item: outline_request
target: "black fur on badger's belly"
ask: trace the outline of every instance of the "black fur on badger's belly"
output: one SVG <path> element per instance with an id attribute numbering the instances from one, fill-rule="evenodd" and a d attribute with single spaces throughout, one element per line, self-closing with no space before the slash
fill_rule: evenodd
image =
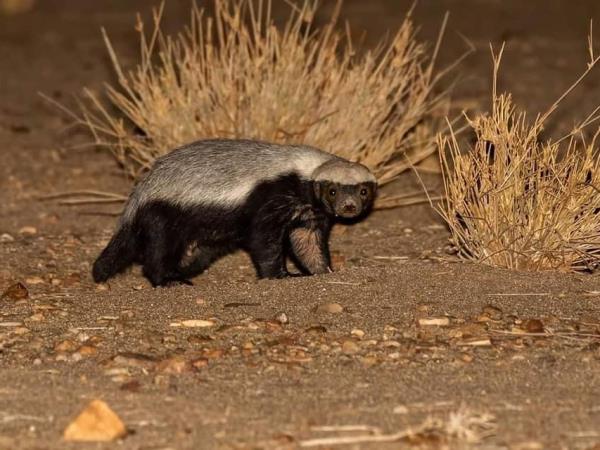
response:
<path id="1" fill-rule="evenodd" d="M 242 203 L 231 208 L 201 205 L 181 207 L 164 200 L 153 200 L 141 206 L 136 212 L 132 221 L 123 225 L 94 264 L 93 275 L 96 282 L 101 282 L 122 271 L 134 262 L 142 264 L 144 274 L 154 286 L 161 285 L 174 281 L 184 281 L 201 273 L 217 259 L 239 248 L 246 250 L 250 255 L 260 278 L 280 278 L 289 275 L 286 269 L 286 257 L 291 257 L 303 273 L 323 273 L 329 270 L 330 263 L 327 243 L 331 226 L 331 219 L 315 199 L 313 181 L 302 179 L 295 174 L 288 174 L 257 185 Z M 197 246 L 194 259 L 182 267 L 182 260 L 190 245 Z"/>

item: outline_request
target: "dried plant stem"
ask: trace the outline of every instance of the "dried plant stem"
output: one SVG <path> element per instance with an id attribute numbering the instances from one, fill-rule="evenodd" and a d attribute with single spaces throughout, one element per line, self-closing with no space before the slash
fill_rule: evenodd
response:
<path id="1" fill-rule="evenodd" d="M 90 190 L 78 190 L 76 191 L 72 191 L 58 192 L 38 197 L 38 200 L 49 200 L 67 197 L 80 196 L 85 196 L 96 197 L 104 200 L 125 201 L 128 197 L 117 194 L 109 192 Z"/>
<path id="2" fill-rule="evenodd" d="M 581 130 L 600 119 L 600 107 L 596 108 L 565 137 L 540 143 L 540 134 L 549 118 L 564 100 L 596 66 L 600 57 L 595 57 L 590 38 L 590 60 L 585 71 L 546 111 L 529 124 L 524 113 L 516 109 L 509 94 L 497 94 L 497 82 L 504 46 L 496 54 L 492 49 L 494 74 L 491 114 L 467 119 L 477 138 L 473 148 L 466 152 L 462 151 L 451 125 L 450 137 L 440 137 L 438 141 L 446 195 L 440 211 L 450 228 L 454 245 L 463 258 L 491 265 L 526 270 L 592 270 L 600 263 L 600 159 L 594 145 L 600 130 L 587 142 Z"/>
<path id="3" fill-rule="evenodd" d="M 436 74 L 434 68 L 448 20 L 444 18 L 432 55 L 428 57 L 426 47 L 417 41 L 410 10 L 392 38 L 371 51 L 356 55 L 348 24 L 343 35 L 336 30 L 342 2 L 338 0 L 326 25 L 320 29 L 313 24 L 317 5 L 314 1 L 289 2 L 290 15 L 282 27 L 273 26 L 272 0 L 215 0 L 214 16 L 210 16 L 194 6 L 190 26 L 176 37 L 165 36 L 159 28 L 165 5 L 154 11 L 151 33 L 147 34 L 139 17 L 136 28 L 140 34 L 141 61 L 131 72 L 123 68 L 106 32 L 103 36 L 118 82 L 117 86 L 107 86 L 105 92 L 112 106 L 107 106 L 100 95 L 88 90 L 80 121 L 92 132 L 98 145 L 108 147 L 127 173 L 135 178 L 150 167 L 155 159 L 182 144 L 198 139 L 220 137 L 258 139 L 282 143 L 302 143 L 315 146 L 370 167 L 383 185 L 436 151 L 435 134 L 446 126 L 443 119 L 448 107 L 447 92 L 434 92 L 440 80 L 469 53 Z"/>
<path id="4" fill-rule="evenodd" d="M 370 434 L 350 436 L 331 437 L 310 439 L 299 442 L 300 447 L 312 447 L 325 446 L 344 445 L 366 443 L 389 442 L 397 442 L 426 430 L 425 425 L 418 429 L 407 429 L 391 434 Z"/>

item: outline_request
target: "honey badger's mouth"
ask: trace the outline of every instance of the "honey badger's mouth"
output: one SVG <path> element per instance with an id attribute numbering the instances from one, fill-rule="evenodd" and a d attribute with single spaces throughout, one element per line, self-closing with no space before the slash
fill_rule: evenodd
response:
<path id="1" fill-rule="evenodd" d="M 358 214 L 336 214 L 336 217 L 342 219 L 354 219 L 358 217 L 360 215 Z"/>
<path id="2" fill-rule="evenodd" d="M 357 217 L 361 215 L 362 210 L 360 208 L 356 207 L 350 209 L 346 209 L 343 207 L 339 208 L 336 208 L 335 212 L 335 216 L 338 217 L 346 219 L 352 219 Z"/>

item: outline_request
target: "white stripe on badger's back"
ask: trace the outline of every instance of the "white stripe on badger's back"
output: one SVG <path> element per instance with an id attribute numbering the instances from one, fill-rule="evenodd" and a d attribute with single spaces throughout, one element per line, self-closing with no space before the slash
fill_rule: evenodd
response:
<path id="1" fill-rule="evenodd" d="M 141 206 L 150 201 L 161 200 L 183 207 L 200 205 L 230 207 L 243 203 L 255 186 L 261 182 L 273 179 L 287 173 L 294 173 L 303 178 L 309 179 L 316 168 L 328 161 L 339 158 L 325 152 L 308 146 L 287 146 L 247 140 L 207 140 L 193 143 L 180 148 L 158 159 L 148 175 L 136 185 L 125 208 L 121 222 L 130 221 Z"/>

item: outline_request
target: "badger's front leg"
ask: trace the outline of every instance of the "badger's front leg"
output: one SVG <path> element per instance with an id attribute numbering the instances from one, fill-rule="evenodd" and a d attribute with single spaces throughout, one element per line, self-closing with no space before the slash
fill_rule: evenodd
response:
<path id="1" fill-rule="evenodd" d="M 249 252 L 256 269 L 259 278 L 283 278 L 289 275 L 285 266 L 285 254 L 283 246 L 283 242 L 284 238 L 282 230 L 273 228 L 259 229 L 252 230 L 248 247 Z"/>
<path id="2" fill-rule="evenodd" d="M 257 212 L 251 224 L 247 239 L 246 245 L 251 257 L 259 278 L 283 278 L 289 275 L 285 265 L 285 252 L 284 248 L 285 238 L 285 234 L 290 218 L 289 207 L 287 203 L 276 197 L 265 203 Z"/>
<path id="3" fill-rule="evenodd" d="M 330 254 L 328 245 L 331 223 L 329 219 L 310 208 L 301 212 L 299 224 L 290 230 L 289 239 L 292 252 L 297 264 L 304 274 L 311 275 L 331 272 Z"/>

